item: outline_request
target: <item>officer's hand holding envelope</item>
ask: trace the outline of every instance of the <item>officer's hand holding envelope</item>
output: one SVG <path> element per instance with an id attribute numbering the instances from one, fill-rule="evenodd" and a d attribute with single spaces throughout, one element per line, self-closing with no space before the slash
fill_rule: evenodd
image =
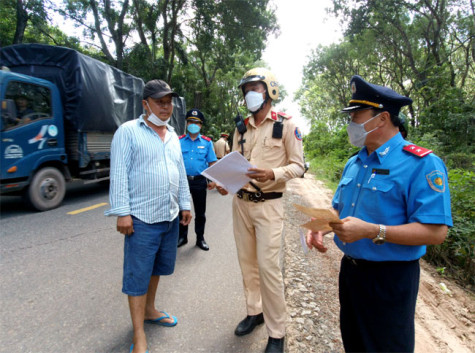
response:
<path id="1" fill-rule="evenodd" d="M 332 231 L 332 226 L 331 228 L 330 223 L 343 223 L 336 214 L 329 209 L 323 209 L 311 208 L 296 204 L 293 204 L 294 207 L 301 212 L 313 218 L 312 220 L 306 223 L 301 225 L 303 227 L 315 232 L 320 231 Z"/>

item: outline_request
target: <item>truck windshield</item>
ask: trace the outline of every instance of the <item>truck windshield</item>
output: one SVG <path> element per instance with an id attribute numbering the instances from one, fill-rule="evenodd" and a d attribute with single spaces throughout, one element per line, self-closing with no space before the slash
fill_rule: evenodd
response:
<path id="1" fill-rule="evenodd" d="M 32 123 L 40 119 L 52 118 L 51 97 L 51 92 L 47 87 L 16 81 L 9 81 L 4 98 L 5 102 L 12 101 L 16 104 L 9 104 L 10 109 L 5 109 L 2 106 L 2 122 L 3 130 L 9 130 Z"/>

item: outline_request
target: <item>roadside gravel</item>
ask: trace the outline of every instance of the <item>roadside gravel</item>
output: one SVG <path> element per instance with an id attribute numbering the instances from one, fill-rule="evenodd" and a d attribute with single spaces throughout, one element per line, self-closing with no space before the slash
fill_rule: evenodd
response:
<path id="1" fill-rule="evenodd" d="M 329 246 L 329 250 L 323 254 L 317 253 L 313 250 L 305 253 L 299 236 L 304 234 L 299 225 L 309 221 L 292 206 L 295 203 L 318 208 L 328 208 L 331 203 L 331 192 L 319 181 L 306 174 L 305 178 L 293 180 L 287 184 L 287 192 L 284 200 L 284 204 L 286 217 L 284 227 L 284 279 L 288 312 L 286 352 L 343 352 L 339 328 L 339 310 L 337 277 L 338 277 L 341 253 L 335 246 Z M 331 245 L 332 241 L 328 238 L 326 243 Z"/>

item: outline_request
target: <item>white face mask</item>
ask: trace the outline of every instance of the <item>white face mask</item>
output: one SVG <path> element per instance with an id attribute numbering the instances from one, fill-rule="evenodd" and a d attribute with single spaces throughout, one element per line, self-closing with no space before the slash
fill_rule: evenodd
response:
<path id="1" fill-rule="evenodd" d="M 150 115 L 147 118 L 148 121 L 157 126 L 163 126 L 167 125 L 171 118 L 171 117 L 164 121 L 157 117 L 152 111 L 147 101 L 146 103 L 150 111 Z"/>
<path id="2" fill-rule="evenodd" d="M 259 109 L 260 109 L 262 105 L 264 102 L 263 94 L 258 92 L 253 91 L 249 91 L 245 96 L 245 99 L 247 107 L 250 112 L 255 112 Z"/>
<path id="3" fill-rule="evenodd" d="M 379 127 L 367 132 L 364 127 L 365 124 L 378 117 L 381 113 L 380 113 L 370 119 L 364 123 L 360 124 L 354 123 L 352 120 L 347 127 L 347 132 L 349 136 L 350 143 L 355 146 L 358 147 L 363 147 L 365 144 L 366 138 L 368 134 L 374 131 L 379 128 Z"/>

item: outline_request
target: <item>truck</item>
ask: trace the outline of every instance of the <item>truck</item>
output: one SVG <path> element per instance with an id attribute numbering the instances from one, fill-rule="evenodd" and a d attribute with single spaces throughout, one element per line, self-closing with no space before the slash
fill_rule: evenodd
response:
<path id="1" fill-rule="evenodd" d="M 1 108 L 0 131 L 0 166 L 1 172 L 0 195 L 20 195 L 34 210 L 45 211 L 58 207 L 64 199 L 67 181 L 81 180 L 85 184 L 109 180 L 110 166 L 110 148 L 114 132 L 125 121 L 138 118 L 143 112 L 142 100 L 143 80 L 70 48 L 37 44 L 20 44 L 0 48 L 0 96 Z M 181 134 L 184 130 L 186 106 L 183 98 L 174 98 L 174 108 L 171 124 Z"/>

